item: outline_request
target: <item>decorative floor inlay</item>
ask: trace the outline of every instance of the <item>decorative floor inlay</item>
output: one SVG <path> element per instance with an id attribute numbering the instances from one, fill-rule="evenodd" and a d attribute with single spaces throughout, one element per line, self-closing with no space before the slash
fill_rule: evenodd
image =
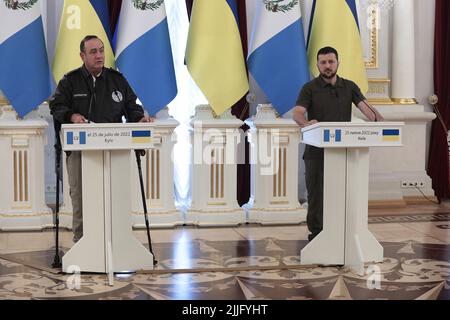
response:
<path id="1" fill-rule="evenodd" d="M 450 246 L 443 244 L 423 244 L 415 241 L 393 242 L 382 242 L 385 258 L 383 263 L 366 266 L 366 276 L 360 276 L 344 268 L 334 267 L 315 267 L 296 269 L 299 264 L 299 251 L 306 245 L 306 241 L 282 240 L 270 237 L 260 240 L 224 241 L 209 241 L 202 239 L 196 239 L 192 241 L 152 244 L 159 263 L 157 269 L 168 271 L 161 274 L 115 274 L 113 287 L 108 285 L 106 274 L 56 274 L 23 265 L 25 264 L 50 266 L 54 252 L 50 250 L 3 254 L 0 260 L 0 299 L 132 299 L 171 300 L 175 299 L 198 300 L 217 299 L 221 300 L 292 299 L 450 299 Z M 210 268 L 212 271 L 171 274 L 170 270 L 179 268 Z M 229 272 L 215 272 L 213 268 L 233 268 L 248 265 L 252 270 Z M 269 267 L 273 270 L 259 270 L 258 267 Z M 24 262 L 19 264 L 8 259 Z"/>
<path id="2" fill-rule="evenodd" d="M 432 221 L 430 222 L 443 221 L 450 221 L 450 213 L 441 213 L 437 214 L 431 214 L 423 215 L 425 214 L 411 215 L 395 215 L 389 216 L 371 217 L 367 218 L 369 223 L 378 223 L 395 222 L 399 223 L 400 222 L 427 222 Z"/>

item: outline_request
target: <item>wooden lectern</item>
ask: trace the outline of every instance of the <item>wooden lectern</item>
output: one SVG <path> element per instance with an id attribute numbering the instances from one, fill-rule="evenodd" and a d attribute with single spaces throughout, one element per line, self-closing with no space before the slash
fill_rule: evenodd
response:
<path id="1" fill-rule="evenodd" d="M 368 193 L 369 147 L 397 147 L 402 146 L 401 140 L 403 123 L 385 122 L 321 122 L 302 129 L 302 143 L 325 149 L 324 150 L 323 230 L 306 246 L 301 251 L 300 258 L 302 264 L 344 265 L 349 267 L 360 275 L 364 275 L 364 262 L 383 262 L 383 248 L 368 229 Z"/>

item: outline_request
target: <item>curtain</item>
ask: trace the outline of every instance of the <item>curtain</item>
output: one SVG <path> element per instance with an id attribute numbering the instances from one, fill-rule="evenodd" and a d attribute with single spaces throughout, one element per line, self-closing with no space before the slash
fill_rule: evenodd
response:
<path id="1" fill-rule="evenodd" d="M 450 1 L 446 0 L 436 0 L 435 17 L 435 41 L 434 64 L 434 83 L 435 91 L 440 101 L 436 106 L 443 119 L 442 119 L 448 129 L 450 125 L 450 79 L 447 65 L 450 65 L 450 22 L 448 18 L 450 15 Z M 449 197 L 450 193 L 449 170 L 449 151 L 447 139 L 447 133 L 443 127 L 439 119 L 435 119 L 432 124 L 430 141 L 428 173 L 432 180 L 432 186 L 439 201 Z"/>
<path id="2" fill-rule="evenodd" d="M 249 144 L 246 137 L 244 143 L 244 148 L 238 148 L 239 151 L 245 151 L 245 155 L 240 155 L 240 159 L 245 159 L 245 163 L 239 164 L 237 166 L 237 200 L 239 205 L 241 206 L 247 203 L 250 197 L 250 175 L 249 152 Z M 239 28 L 244 57 L 246 58 L 248 54 L 248 41 L 247 30 L 246 7 L 246 1 L 238 1 L 238 6 Z M 249 116 L 249 105 L 246 100 L 246 96 L 243 96 L 232 108 L 231 113 L 242 121 L 246 120 Z M 241 128 L 245 133 L 249 128 L 245 123 Z"/>
<path id="3" fill-rule="evenodd" d="M 112 34 L 114 34 L 120 11 L 122 2 L 122 0 L 108 0 L 109 11 L 110 21 L 110 29 Z"/>

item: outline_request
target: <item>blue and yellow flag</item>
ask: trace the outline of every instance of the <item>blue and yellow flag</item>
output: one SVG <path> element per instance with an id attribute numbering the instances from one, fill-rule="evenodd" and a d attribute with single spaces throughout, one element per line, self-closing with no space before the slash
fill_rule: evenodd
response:
<path id="1" fill-rule="evenodd" d="M 55 81 L 58 82 L 62 78 L 64 74 L 72 70 L 81 66 L 82 62 L 79 54 L 80 50 L 79 46 L 82 39 L 87 35 L 96 35 L 102 40 L 105 46 L 105 67 L 114 67 L 114 56 L 110 42 L 109 21 L 109 15 L 107 9 L 107 0 L 92 0 L 88 1 L 70 0 L 65 0 L 61 18 L 60 26 L 53 63 L 53 73 Z"/>
<path id="2" fill-rule="evenodd" d="M 235 0 L 195 0 L 193 4 L 186 51 L 186 61 L 188 69 L 192 77 L 207 99 L 216 114 L 220 115 L 245 95 L 249 88 L 237 19 L 237 6 Z"/>
<path id="3" fill-rule="evenodd" d="M 340 63 L 338 73 L 341 77 L 354 81 L 360 88 L 363 93 L 368 92 L 368 84 L 363 55 L 362 44 L 359 30 L 357 13 L 355 0 L 315 0 L 313 4 L 309 34 L 308 45 L 308 60 L 311 72 L 316 76 L 318 75 L 317 64 L 317 53 L 320 48 L 327 46 L 333 47 L 338 51 Z"/>

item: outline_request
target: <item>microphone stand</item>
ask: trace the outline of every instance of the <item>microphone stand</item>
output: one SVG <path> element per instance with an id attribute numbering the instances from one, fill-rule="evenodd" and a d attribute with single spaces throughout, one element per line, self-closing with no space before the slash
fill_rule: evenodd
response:
<path id="1" fill-rule="evenodd" d="M 365 97 L 360 94 L 360 92 L 358 92 L 352 89 L 353 96 L 354 95 L 355 95 L 360 98 L 364 105 L 373 113 L 374 117 L 374 122 L 378 122 L 378 119 L 377 114 L 369 104 L 365 101 Z"/>
<path id="2" fill-rule="evenodd" d="M 62 150 L 60 138 L 59 133 L 60 135 L 60 128 L 61 124 L 56 120 L 54 118 L 55 138 L 55 146 L 54 144 L 55 152 L 55 162 L 56 184 L 56 202 L 54 222 L 55 224 L 55 252 L 54 259 L 52 265 L 53 268 L 60 268 L 62 265 L 61 260 L 59 254 L 59 202 L 60 187 L 61 171 L 61 158 Z"/>
<path id="3" fill-rule="evenodd" d="M 96 101 L 95 88 L 95 79 L 93 83 L 93 88 L 90 87 L 88 83 L 88 87 L 91 92 L 90 103 L 89 105 L 88 116 L 87 122 L 90 123 L 91 121 L 92 104 L 95 99 Z"/>
<path id="4" fill-rule="evenodd" d="M 144 213 L 146 228 L 148 242 L 149 246 L 149 250 L 153 257 L 153 265 L 157 265 L 158 261 L 155 258 L 155 256 L 153 252 L 151 239 L 150 234 L 150 228 L 149 224 L 147 208 L 146 201 L 144 185 L 141 164 L 141 152 L 143 152 L 143 150 L 135 150 L 136 159 L 139 175 L 141 194 L 143 205 Z"/>
<path id="5" fill-rule="evenodd" d="M 376 113 L 368 103 L 364 100 L 362 100 L 362 101 L 367 108 L 374 114 L 374 122 L 378 122 L 377 115 Z"/>
<path id="6" fill-rule="evenodd" d="M 157 261 L 153 252 L 151 239 L 150 234 L 150 228 L 147 208 L 145 192 L 141 164 L 141 155 L 145 155 L 145 151 L 143 150 L 134 150 L 135 152 L 136 160 L 138 169 L 140 185 L 141 195 L 143 205 L 146 228 L 147 238 L 149 246 L 149 250 L 153 257 L 153 265 L 157 265 L 158 261 Z M 126 120 L 127 122 L 128 120 L 128 113 L 125 106 L 124 105 L 122 111 L 125 116 Z"/>

